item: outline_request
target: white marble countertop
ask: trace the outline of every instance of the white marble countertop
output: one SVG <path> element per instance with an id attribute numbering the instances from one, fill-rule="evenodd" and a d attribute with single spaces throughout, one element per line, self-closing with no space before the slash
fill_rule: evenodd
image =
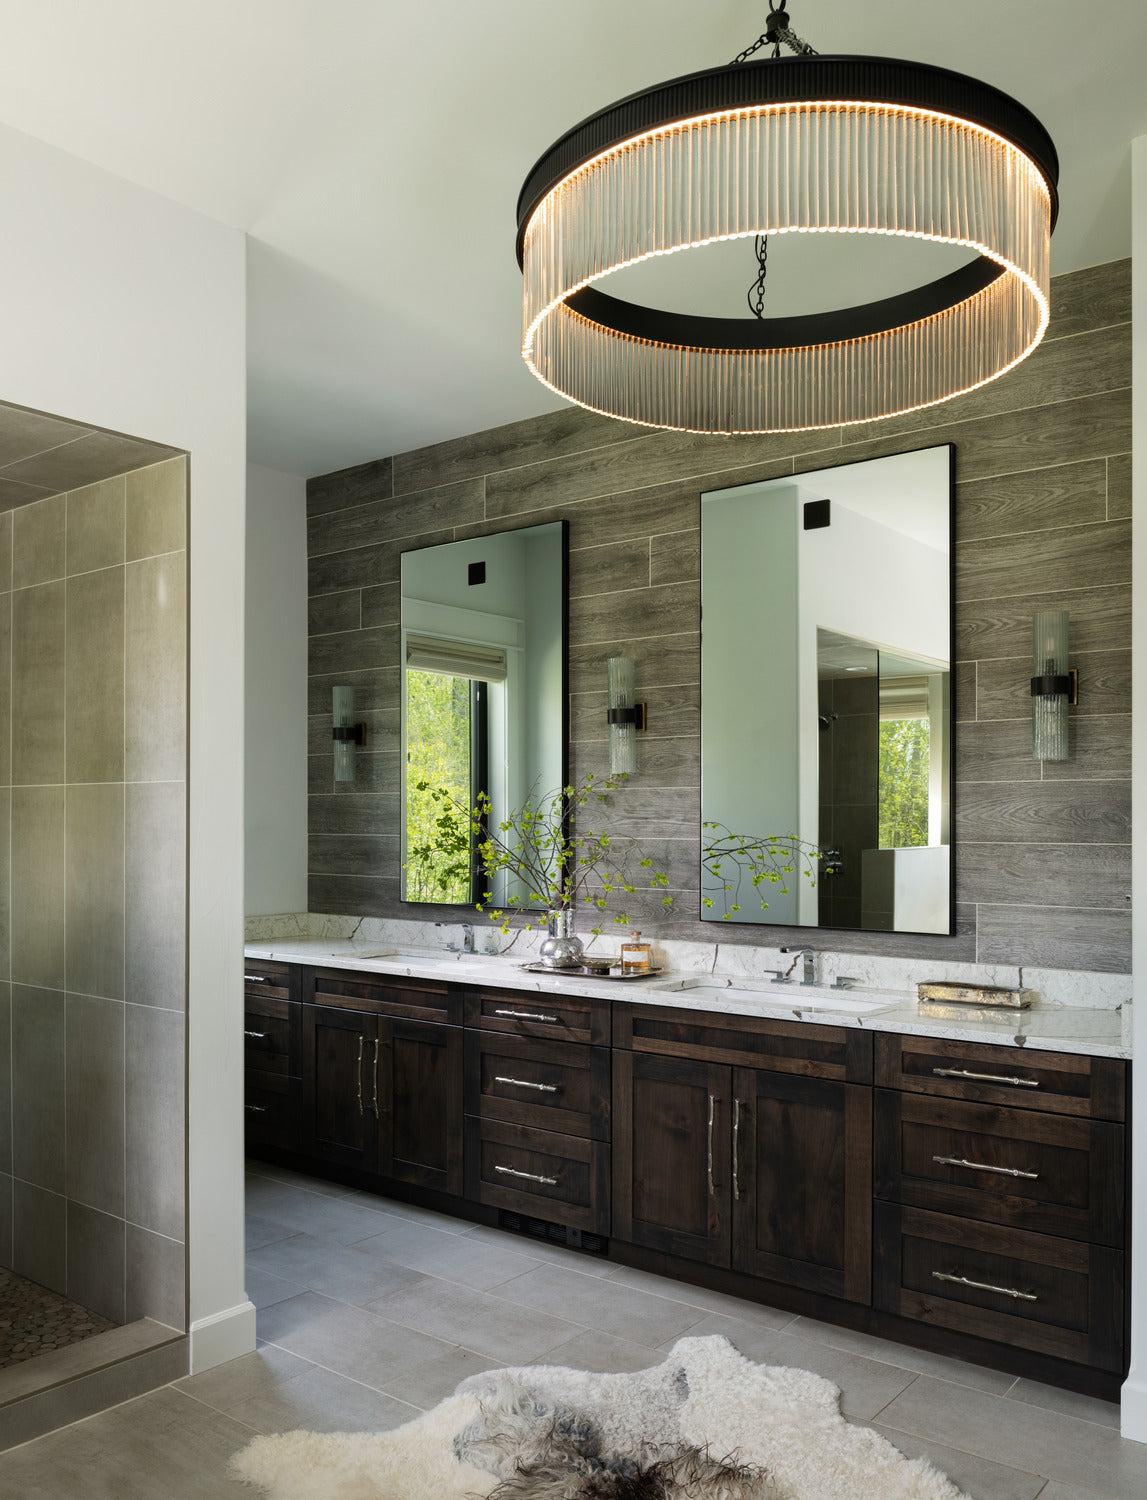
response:
<path id="1" fill-rule="evenodd" d="M 1126 1059 L 1131 1057 L 1131 1005 L 1112 1008 L 1034 1004 L 1029 1010 L 999 1011 L 949 1006 L 920 1006 L 911 991 L 858 988 L 839 991 L 799 986 L 754 985 L 717 974 L 663 973 L 633 981 L 575 975 L 529 973 L 518 959 L 438 950 L 389 949 L 383 944 L 347 940 L 290 938 L 247 943 L 247 957 L 389 975 L 482 984 L 525 992 L 560 993 L 806 1022 Z"/>

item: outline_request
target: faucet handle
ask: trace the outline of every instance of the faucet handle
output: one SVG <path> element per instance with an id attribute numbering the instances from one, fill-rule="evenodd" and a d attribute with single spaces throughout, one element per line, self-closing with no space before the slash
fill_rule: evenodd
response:
<path id="1" fill-rule="evenodd" d="M 778 969 L 768 969 L 763 971 L 765 975 L 771 976 L 772 982 L 778 984 L 792 984 L 791 977 L 785 971 Z"/>
<path id="2" fill-rule="evenodd" d="M 838 975 L 831 987 L 835 989 L 848 990 L 853 988 L 860 982 L 859 977 L 842 975 Z"/>

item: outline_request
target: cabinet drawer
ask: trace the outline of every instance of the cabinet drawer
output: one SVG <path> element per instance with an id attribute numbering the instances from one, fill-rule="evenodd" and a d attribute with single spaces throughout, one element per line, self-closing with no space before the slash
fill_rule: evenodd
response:
<path id="1" fill-rule="evenodd" d="M 421 1021 L 435 1021 L 458 1026 L 462 1019 L 461 989 L 453 990 L 444 983 L 401 977 L 380 977 L 334 970 L 314 970 L 305 982 L 304 998 L 320 1006 L 349 1008 L 360 1012 Z"/>
<path id="2" fill-rule="evenodd" d="M 244 958 L 244 986 L 247 997 L 262 996 L 271 996 L 286 1001 L 289 995 L 289 985 L 290 977 L 289 964 L 275 961 Z"/>
<path id="3" fill-rule="evenodd" d="M 291 1067 L 291 1017 L 287 1002 L 260 998 L 262 1004 L 248 1001 L 244 1021 L 244 1042 L 245 1062 L 247 1067 L 286 1075 L 294 1071 Z M 281 1007 L 281 1014 L 270 1013 L 271 1005 Z"/>
<path id="4" fill-rule="evenodd" d="M 468 1031 L 466 1035 L 466 1108 L 467 1114 L 607 1141 L 610 1129 L 610 1054 L 606 1049 L 573 1043 Z"/>
<path id="5" fill-rule="evenodd" d="M 605 1046 L 610 1042 L 610 1001 L 558 994 L 524 993 L 490 990 L 471 990 L 465 998 L 465 1023 L 467 1027 L 504 1034 L 563 1040 Z"/>
<path id="6" fill-rule="evenodd" d="M 614 1005 L 614 1047 L 640 1052 L 692 1058 L 701 1061 L 759 1068 L 802 1076 L 861 1083 L 872 1082 L 872 1033 L 857 1029 L 702 1012 L 629 1002 Z"/>
<path id="7" fill-rule="evenodd" d="M 877 1196 L 924 1208 L 1038 1232 L 1120 1246 L 1123 1238 L 1124 1127 L 1108 1122 L 876 1090 L 875 1189 Z"/>
<path id="8" fill-rule="evenodd" d="M 467 1196 L 483 1204 L 528 1214 L 585 1231 L 609 1234 L 609 1146 L 602 1142 L 486 1119 L 466 1118 Z"/>
<path id="9" fill-rule="evenodd" d="M 299 1106 L 298 1081 L 263 1072 L 247 1071 L 245 1091 L 245 1122 L 247 1143 L 251 1146 L 268 1146 L 283 1150 L 297 1151 L 299 1147 Z"/>
<path id="10" fill-rule="evenodd" d="M 1122 1372 L 1122 1254 L 1110 1247 L 1091 1245 L 878 1201 L 875 1207 L 875 1305 L 883 1310 L 926 1323 L 1105 1370 Z"/>
<path id="11" fill-rule="evenodd" d="M 913 1036 L 876 1035 L 876 1082 L 881 1086 L 920 1093 L 1054 1113 L 1120 1121 L 1124 1119 L 1126 1067 L 1121 1060 Z"/>

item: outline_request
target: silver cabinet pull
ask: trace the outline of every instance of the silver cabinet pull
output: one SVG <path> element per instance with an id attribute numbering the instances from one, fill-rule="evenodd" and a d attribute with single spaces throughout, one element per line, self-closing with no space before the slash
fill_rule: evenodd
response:
<path id="1" fill-rule="evenodd" d="M 556 1177 L 540 1175 L 521 1171 L 508 1166 L 494 1165 L 495 1173 L 506 1175 L 521 1179 L 530 1181 L 549 1186 L 557 1185 L 558 1180 Z"/>
<path id="2" fill-rule="evenodd" d="M 364 1036 L 360 1033 L 358 1037 L 356 1062 L 357 1076 L 357 1101 L 360 1117 L 364 1115 L 362 1066 L 364 1049 Z"/>
<path id="3" fill-rule="evenodd" d="M 932 1271 L 932 1277 L 943 1282 L 953 1283 L 976 1289 L 1007 1296 L 1017 1300 L 1022 1300 L 1034 1302 L 1039 1300 L 1037 1295 L 1012 1288 L 994 1285 L 970 1279 L 966 1277 L 937 1271 Z"/>
<path id="4" fill-rule="evenodd" d="M 707 1162 L 707 1178 L 709 1195 L 715 1197 L 717 1190 L 714 1180 L 714 1131 L 715 1109 L 719 1100 L 710 1094 L 708 1098 Z"/>
<path id="5" fill-rule="evenodd" d="M 1040 1173 L 1026 1170 L 979 1163 L 965 1159 L 938 1155 L 934 1155 L 932 1159 L 934 1163 L 948 1165 L 1029 1180 L 1038 1180 Z"/>
<path id="6" fill-rule="evenodd" d="M 536 1013 L 527 1013 L 504 1009 L 497 1009 L 493 1012 L 495 1016 L 512 1018 L 549 1024 L 557 1024 L 560 1017 Z"/>
<path id="7" fill-rule="evenodd" d="M 244 1034 L 245 1038 L 258 1039 L 266 1039 L 268 1033 L 260 1031 L 245 1029 Z"/>
<path id="8" fill-rule="evenodd" d="M 250 1112 L 257 1113 L 264 1113 L 268 1112 L 268 1107 L 266 1106 L 251 1104 L 246 1104 L 245 1109 Z"/>
<path id="9" fill-rule="evenodd" d="M 742 1102 L 738 1098 L 734 1098 L 734 1108 L 732 1142 L 733 1154 L 732 1165 L 734 1201 L 741 1201 L 741 1193 L 739 1179 L 739 1133 Z"/>
<path id="10" fill-rule="evenodd" d="M 495 1083 L 530 1089 L 547 1093 L 559 1093 L 559 1086 L 518 1079 L 506 1076 L 495 1076 Z"/>
<path id="11" fill-rule="evenodd" d="M 249 973 L 244 973 L 244 979 L 245 983 L 271 983 L 270 977 Z"/>
<path id="12" fill-rule="evenodd" d="M 374 1042 L 373 1073 L 373 1112 L 375 1119 L 379 1120 L 379 1069 L 380 1039 L 376 1038 Z"/>
<path id="13" fill-rule="evenodd" d="M 934 1076 L 943 1077 L 960 1078 L 980 1082 L 1037 1088 L 1040 1086 L 1039 1081 L 1012 1076 L 991 1075 L 961 1069 L 941 1068 L 932 1069 Z"/>

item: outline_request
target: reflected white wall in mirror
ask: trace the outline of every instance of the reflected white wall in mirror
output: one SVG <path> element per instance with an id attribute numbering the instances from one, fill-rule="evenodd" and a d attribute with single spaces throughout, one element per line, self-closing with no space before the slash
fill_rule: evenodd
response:
<path id="1" fill-rule="evenodd" d="M 781 883 L 752 884 L 753 869 L 744 861 L 724 860 L 719 878 L 706 860 L 702 867 L 703 918 L 783 925 L 947 933 L 952 930 L 950 798 L 951 762 L 951 447 L 939 447 L 702 495 L 702 819 L 738 839 L 780 837 L 783 857 L 792 840 L 808 851 Z M 703 828 L 703 851 L 718 834 Z"/>
<path id="2" fill-rule="evenodd" d="M 492 821 L 498 822 L 526 801 L 557 792 L 565 784 L 565 523 L 557 522 L 403 553 L 401 564 L 402 764 L 401 809 L 401 890 L 404 901 L 471 905 L 482 895 L 473 844 L 460 818 L 456 824 L 463 834 L 453 852 L 445 847 L 438 823 L 446 805 L 419 788 L 422 781 L 450 793 L 456 803 L 472 807 L 481 791 L 490 796 Z M 495 905 L 504 904 L 512 891 L 502 885 L 491 893 Z"/>

